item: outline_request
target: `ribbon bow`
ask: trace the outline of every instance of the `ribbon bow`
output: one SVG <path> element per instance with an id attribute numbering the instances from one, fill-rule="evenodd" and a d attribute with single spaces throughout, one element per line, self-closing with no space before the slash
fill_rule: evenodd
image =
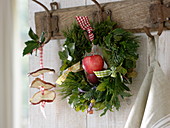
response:
<path id="1" fill-rule="evenodd" d="M 89 36 L 90 41 L 94 40 L 94 34 L 92 32 L 93 30 L 91 26 L 90 27 L 90 23 L 89 20 L 87 16 L 76 16 L 76 19 L 78 23 L 82 29 L 87 31 Z"/>
<path id="2" fill-rule="evenodd" d="M 128 71 L 124 68 L 120 66 L 118 67 L 111 67 L 111 69 L 109 70 L 98 71 L 94 71 L 95 75 L 100 78 L 100 77 L 104 77 L 112 75 L 110 76 L 112 77 L 116 77 L 117 72 L 119 72 L 123 74 L 124 76 L 127 72 Z"/>
<path id="3" fill-rule="evenodd" d="M 64 82 L 67 77 L 70 71 L 71 72 L 77 72 L 82 70 L 81 65 L 80 67 L 80 62 L 77 63 L 67 69 L 66 70 L 57 80 L 56 83 L 60 85 L 63 83 L 61 82 Z"/>

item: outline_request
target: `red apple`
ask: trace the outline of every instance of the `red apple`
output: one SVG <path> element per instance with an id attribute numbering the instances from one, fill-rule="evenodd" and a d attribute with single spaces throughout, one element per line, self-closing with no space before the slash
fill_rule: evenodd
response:
<path id="1" fill-rule="evenodd" d="M 90 83 L 93 84 L 97 84 L 99 81 L 97 76 L 93 73 L 94 74 L 87 74 L 87 78 Z"/>
<path id="2" fill-rule="evenodd" d="M 93 74 L 93 71 L 98 71 L 102 70 L 104 65 L 104 61 L 102 57 L 99 55 L 93 55 L 91 56 L 87 56 L 82 60 L 82 64 L 85 71 L 89 74 Z"/>

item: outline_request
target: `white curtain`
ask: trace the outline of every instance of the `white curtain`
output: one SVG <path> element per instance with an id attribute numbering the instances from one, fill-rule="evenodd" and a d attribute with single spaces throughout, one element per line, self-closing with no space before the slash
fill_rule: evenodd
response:
<path id="1" fill-rule="evenodd" d="M 12 119 L 13 117 L 12 112 L 13 114 L 12 107 L 13 109 L 12 102 L 12 96 L 13 80 L 12 76 L 13 74 L 12 70 L 13 60 L 12 54 L 13 50 L 12 51 L 13 43 L 13 15 L 14 9 L 13 11 L 14 0 L 0 0 L 0 128 L 12 128 L 13 126 Z"/>
<path id="2" fill-rule="evenodd" d="M 155 38 L 153 39 L 149 38 L 148 45 L 148 51 L 149 65 L 147 73 L 144 79 L 138 94 L 135 102 L 132 108 L 124 128 L 170 128 L 170 99 L 169 101 L 170 93 L 170 84 L 169 77 L 163 72 L 162 67 L 164 65 L 161 65 L 159 57 L 162 56 L 166 56 L 161 52 L 161 47 L 164 47 L 164 51 L 166 50 L 164 40 L 160 39 L 161 38 L 157 35 L 153 37 Z"/>

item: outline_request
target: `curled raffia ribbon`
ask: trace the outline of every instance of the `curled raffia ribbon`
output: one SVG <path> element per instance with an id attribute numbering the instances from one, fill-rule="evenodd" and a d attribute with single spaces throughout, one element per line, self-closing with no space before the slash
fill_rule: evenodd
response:
<path id="1" fill-rule="evenodd" d="M 90 41 L 93 41 L 94 39 L 94 34 L 92 33 L 93 29 L 90 25 L 90 24 L 89 20 L 87 16 L 76 16 L 76 19 L 78 23 L 82 29 L 87 31 L 88 33 L 88 34 Z"/>
<path id="2" fill-rule="evenodd" d="M 78 72 L 82 70 L 83 70 L 80 64 L 80 62 L 77 63 L 65 70 L 65 72 L 63 72 L 63 74 L 57 79 L 56 83 L 60 85 L 63 83 L 61 82 L 64 82 L 67 77 L 70 71 L 71 72 Z"/>

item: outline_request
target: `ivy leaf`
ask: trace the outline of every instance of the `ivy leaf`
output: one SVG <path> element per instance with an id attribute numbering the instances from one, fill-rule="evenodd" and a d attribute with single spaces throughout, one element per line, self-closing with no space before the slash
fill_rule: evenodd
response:
<path id="1" fill-rule="evenodd" d="M 39 45 L 39 43 L 35 41 L 28 41 L 24 43 L 27 45 L 24 49 L 23 52 L 23 56 L 29 53 L 31 53 L 31 55 L 34 49 L 38 49 Z"/>
<path id="2" fill-rule="evenodd" d="M 36 41 L 33 40 L 28 40 L 30 41 L 27 41 L 26 40 L 25 45 L 29 45 L 34 42 Z"/>
<path id="3" fill-rule="evenodd" d="M 36 42 L 39 38 L 37 37 L 39 36 L 35 34 L 31 28 L 30 27 L 29 33 L 28 33 L 31 39 L 36 40 Z"/>
<path id="4" fill-rule="evenodd" d="M 67 60 L 68 56 L 67 51 L 65 50 L 63 51 L 59 51 L 59 55 L 61 60 Z"/>

